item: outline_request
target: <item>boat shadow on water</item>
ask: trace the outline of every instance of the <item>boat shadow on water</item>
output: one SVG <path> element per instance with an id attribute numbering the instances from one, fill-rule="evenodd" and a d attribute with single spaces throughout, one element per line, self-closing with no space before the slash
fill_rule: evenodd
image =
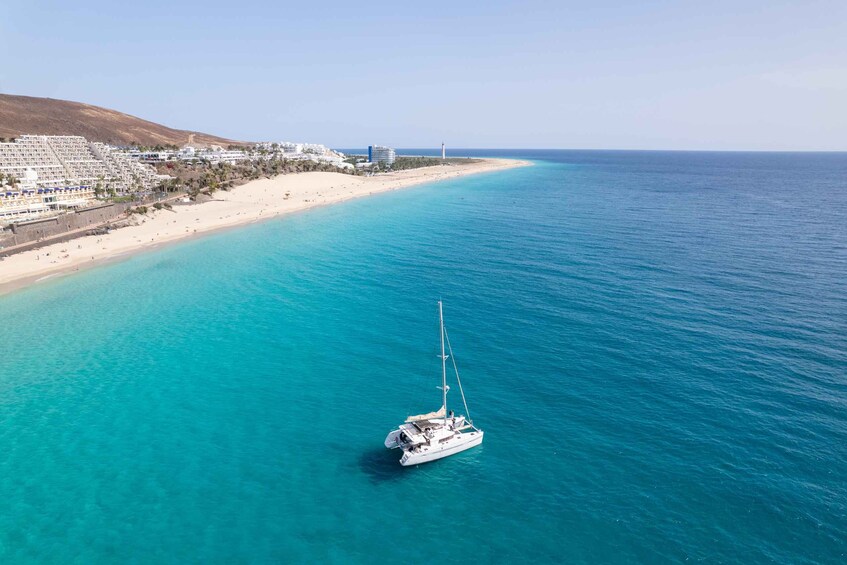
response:
<path id="1" fill-rule="evenodd" d="M 378 483 L 401 479 L 408 469 L 400 465 L 399 458 L 401 454 L 400 450 L 390 450 L 383 448 L 378 449 L 365 450 L 359 457 L 359 467 L 373 482 Z"/>

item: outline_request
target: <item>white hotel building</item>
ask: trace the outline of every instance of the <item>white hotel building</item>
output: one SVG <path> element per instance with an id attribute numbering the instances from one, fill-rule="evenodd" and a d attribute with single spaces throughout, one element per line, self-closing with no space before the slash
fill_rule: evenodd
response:
<path id="1" fill-rule="evenodd" d="M 368 157 L 369 162 L 391 165 L 396 161 L 396 154 L 394 149 L 386 146 L 378 146 L 369 146 Z"/>

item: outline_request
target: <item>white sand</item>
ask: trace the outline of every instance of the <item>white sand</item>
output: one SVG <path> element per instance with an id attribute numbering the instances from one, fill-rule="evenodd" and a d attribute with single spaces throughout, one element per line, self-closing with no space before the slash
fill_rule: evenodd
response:
<path id="1" fill-rule="evenodd" d="M 53 244 L 13 255 L 0 262 L 0 294 L 92 266 L 166 243 L 229 227 L 256 222 L 316 206 L 335 203 L 354 198 L 459 176 L 530 164 L 523 161 L 500 159 L 486 159 L 466 164 L 430 167 L 369 177 L 320 172 L 284 175 L 271 179 L 256 180 L 228 191 L 219 191 L 214 194 L 214 200 L 200 204 L 174 206 L 172 210 L 153 211 L 144 216 L 134 216 L 137 225 L 115 230 L 107 235 L 82 237 L 63 243 Z"/>

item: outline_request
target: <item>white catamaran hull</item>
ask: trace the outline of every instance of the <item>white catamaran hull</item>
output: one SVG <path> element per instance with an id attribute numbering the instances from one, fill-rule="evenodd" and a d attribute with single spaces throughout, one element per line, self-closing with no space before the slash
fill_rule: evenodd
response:
<path id="1" fill-rule="evenodd" d="M 385 447 L 391 449 L 395 448 L 400 447 L 399 437 L 403 430 L 398 429 L 393 431 L 389 433 L 384 442 Z"/>
<path id="2" fill-rule="evenodd" d="M 453 455 L 481 444 L 483 440 L 483 431 L 474 431 L 467 433 L 463 433 L 443 443 L 432 446 L 426 445 L 419 448 L 415 451 L 404 449 L 404 454 L 400 460 L 401 465 L 406 466 L 411 466 L 429 462 Z"/>

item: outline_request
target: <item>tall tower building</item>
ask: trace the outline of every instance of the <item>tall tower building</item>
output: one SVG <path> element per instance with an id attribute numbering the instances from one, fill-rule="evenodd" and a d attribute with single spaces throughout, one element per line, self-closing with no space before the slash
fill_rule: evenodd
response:
<path id="1" fill-rule="evenodd" d="M 396 159 L 396 153 L 394 149 L 389 147 L 374 145 L 376 146 L 369 146 L 369 162 L 379 163 L 383 165 L 390 165 L 394 163 Z"/>
<path id="2" fill-rule="evenodd" d="M 446 158 L 446 150 L 444 142 L 442 142 L 441 155 L 442 160 L 445 160 Z"/>

